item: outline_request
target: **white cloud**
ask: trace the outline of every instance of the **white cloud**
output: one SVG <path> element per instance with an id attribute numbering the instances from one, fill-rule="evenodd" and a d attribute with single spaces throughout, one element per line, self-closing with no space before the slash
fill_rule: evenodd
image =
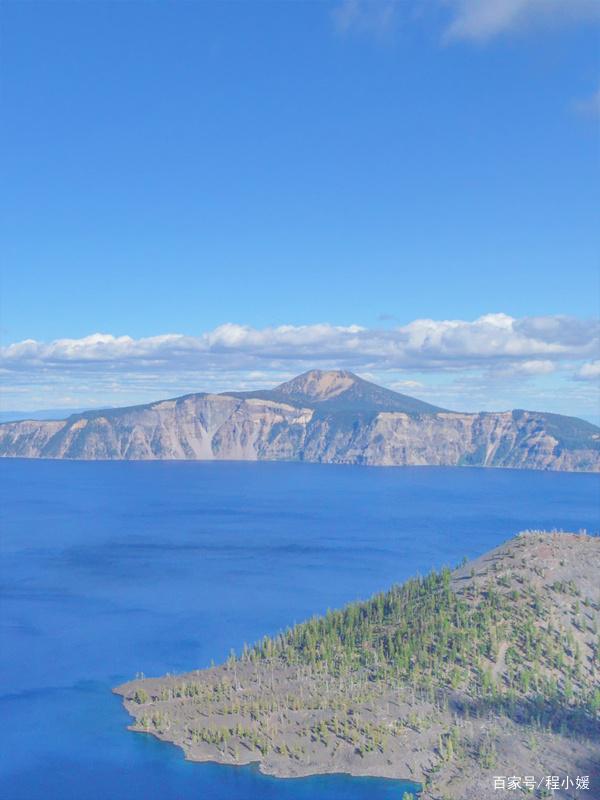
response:
<path id="1" fill-rule="evenodd" d="M 547 360 L 528 360 L 515 365 L 514 369 L 517 372 L 528 375 L 542 375 L 549 374 L 555 371 L 556 368 L 554 362 Z"/>
<path id="2" fill-rule="evenodd" d="M 483 42 L 499 34 L 529 29 L 534 26 L 564 25 L 583 21 L 600 19 L 600 3 L 596 0 L 443 0 L 453 11 L 453 18 L 446 31 L 445 38 L 449 40 L 465 39 Z"/>
<path id="3" fill-rule="evenodd" d="M 486 314 L 475 321 L 419 319 L 392 329 L 368 329 L 357 325 L 335 326 L 326 323 L 300 326 L 284 325 L 260 329 L 229 323 L 195 336 L 171 333 L 138 339 L 108 334 L 95 334 L 78 339 L 65 338 L 46 343 L 29 339 L 0 348 L 0 368 L 12 372 L 66 372 L 76 369 L 79 374 L 112 371 L 147 372 L 183 369 L 250 370 L 271 373 L 275 370 L 301 368 L 306 364 L 313 366 L 324 362 L 352 368 L 447 370 L 513 366 L 524 372 L 539 374 L 551 371 L 554 364 L 563 361 L 588 359 L 597 353 L 600 323 L 556 316 L 517 319 L 502 313 Z"/>
<path id="4" fill-rule="evenodd" d="M 596 381 L 600 379 L 600 359 L 585 363 L 580 367 L 576 373 L 576 376 L 579 380 Z"/>

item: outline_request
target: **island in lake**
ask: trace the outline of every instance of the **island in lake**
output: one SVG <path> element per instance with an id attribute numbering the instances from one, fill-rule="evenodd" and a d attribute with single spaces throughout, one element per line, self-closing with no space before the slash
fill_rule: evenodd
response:
<path id="1" fill-rule="evenodd" d="M 552 794 L 553 798 L 600 797 L 600 538 L 587 534 L 525 532 L 472 562 L 416 578 L 371 598 L 314 618 L 230 656 L 225 664 L 180 675 L 134 680 L 115 688 L 134 720 L 131 729 L 179 745 L 189 760 L 238 765 L 258 762 L 262 771 L 282 778 L 336 772 L 411 780 L 423 787 L 422 798 L 442 800 L 500 800 L 522 793 L 494 788 L 497 777 L 536 778 L 558 775 L 574 782 Z M 575 778 L 587 778 L 591 789 L 575 793 Z"/>
<path id="2" fill-rule="evenodd" d="M 138 406 L 83 412 L 62 420 L 22 420 L 0 424 L 0 457 L 52 458 L 94 460 L 149 460 L 162 459 L 299 461 L 383 466 L 426 465 L 501 467 L 600 472 L 600 428 L 585 420 L 544 412 L 520 410 L 472 413 L 450 411 L 370 383 L 350 372 L 312 370 L 273 389 L 216 394 L 200 393 Z"/>

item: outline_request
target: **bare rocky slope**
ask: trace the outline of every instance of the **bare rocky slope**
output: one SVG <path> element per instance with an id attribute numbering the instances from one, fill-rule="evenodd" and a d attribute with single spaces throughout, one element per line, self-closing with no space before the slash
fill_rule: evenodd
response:
<path id="1" fill-rule="evenodd" d="M 581 419 L 546 413 L 520 410 L 501 412 L 463 413 L 448 411 L 370 383 L 347 371 L 310 371 L 270 391 L 194 394 L 145 405 L 80 413 L 63 420 L 25 420 L 0 424 L 0 457 L 85 459 L 123 459 L 280 460 L 377 465 L 467 465 L 575 471 L 600 471 L 600 428 Z"/>
<path id="2" fill-rule="evenodd" d="M 422 800 L 502 800 L 518 796 L 600 799 L 600 538 L 581 534 L 530 532 L 520 535 L 470 563 L 412 580 L 363 602 L 358 602 L 295 626 L 274 638 L 267 638 L 221 665 L 180 675 L 137 679 L 114 689 L 134 719 L 131 729 L 181 746 L 187 759 L 237 765 L 259 762 L 261 771 L 281 777 L 337 772 L 411 780 L 423 787 Z M 559 789 L 544 794 L 544 779 L 557 775 Z M 509 787 L 508 777 L 518 777 L 519 789 Z M 577 791 L 577 778 L 589 786 Z M 495 782 L 496 777 L 505 778 L 504 789 Z"/>

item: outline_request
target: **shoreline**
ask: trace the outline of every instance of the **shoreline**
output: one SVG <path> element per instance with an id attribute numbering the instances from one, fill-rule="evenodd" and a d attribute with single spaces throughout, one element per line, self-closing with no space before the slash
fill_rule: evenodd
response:
<path id="1" fill-rule="evenodd" d="M 540 474 L 551 475 L 582 475 L 599 476 L 600 464 L 597 469 L 562 469 L 550 467 L 546 468 L 523 466 L 456 464 L 402 464 L 366 463 L 347 461 L 326 461 L 295 459 L 197 459 L 188 458 L 180 459 L 156 458 L 80 458 L 61 456 L 25 456 L 9 455 L 0 453 L 0 459 L 9 462 L 47 462 L 51 463 L 62 462 L 73 464 L 87 463 L 118 464 L 176 464 L 205 465 L 222 464 L 227 465 L 286 464 L 329 467 L 354 467 L 364 469 L 406 470 L 410 469 L 427 470 L 469 470 L 486 472 L 490 471 Z"/>

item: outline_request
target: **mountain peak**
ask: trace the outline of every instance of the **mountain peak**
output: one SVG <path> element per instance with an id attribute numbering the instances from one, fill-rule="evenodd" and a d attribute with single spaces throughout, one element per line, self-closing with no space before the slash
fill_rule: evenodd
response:
<path id="1" fill-rule="evenodd" d="M 348 412 L 370 414 L 382 411 L 398 411 L 413 414 L 426 413 L 437 413 L 444 410 L 420 400 L 401 394 L 368 381 L 347 370 L 323 370 L 313 369 L 298 376 L 267 393 L 259 393 L 262 396 L 317 408 L 325 413 Z"/>
<path id="2" fill-rule="evenodd" d="M 317 401 L 324 401 L 329 400 L 345 392 L 357 383 L 360 379 L 351 372 L 343 370 L 332 370 L 326 371 L 315 369 L 306 372 L 276 387 L 275 391 L 283 395 L 294 396 L 301 396 Z"/>

